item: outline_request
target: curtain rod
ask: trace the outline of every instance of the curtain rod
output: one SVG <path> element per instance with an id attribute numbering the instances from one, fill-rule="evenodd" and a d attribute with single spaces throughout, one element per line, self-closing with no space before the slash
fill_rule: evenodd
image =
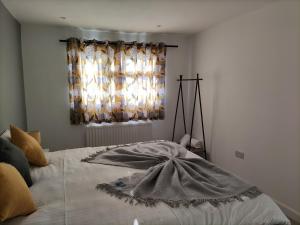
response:
<path id="1" fill-rule="evenodd" d="M 89 40 L 84 40 L 85 43 L 93 43 L 95 42 L 99 44 L 104 44 L 108 42 L 104 41 L 90 40 Z M 165 45 L 165 47 L 174 48 L 178 48 L 178 45 Z M 109 44 L 116 44 L 120 42 L 117 41 L 108 41 Z M 133 42 L 126 42 L 123 44 L 128 45 L 132 45 L 135 43 Z M 70 41 L 66 39 L 64 40 L 59 40 L 59 42 L 64 42 L 66 43 Z M 139 45 L 141 45 L 141 43 L 136 43 Z M 145 44 L 148 45 L 150 44 Z"/>

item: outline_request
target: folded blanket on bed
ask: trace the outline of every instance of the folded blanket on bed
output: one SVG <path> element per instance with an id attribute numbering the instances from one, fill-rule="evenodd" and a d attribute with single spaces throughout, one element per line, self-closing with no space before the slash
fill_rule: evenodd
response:
<path id="1" fill-rule="evenodd" d="M 121 199 L 124 198 L 130 203 L 143 204 L 147 206 L 153 206 L 159 202 L 163 202 L 172 207 L 177 207 L 181 205 L 187 206 L 191 205 L 195 206 L 209 201 L 214 206 L 235 200 L 242 200 L 241 196 L 247 196 L 251 198 L 258 196 L 261 192 L 255 187 L 244 182 L 236 177 L 201 158 L 184 158 L 187 150 L 182 146 L 172 142 L 160 141 L 159 142 L 143 143 L 139 143 L 132 145 L 127 145 L 110 148 L 103 152 L 99 152 L 81 161 L 127 167 L 138 169 L 148 169 L 143 173 L 136 173 L 128 177 L 124 177 L 110 183 L 97 184 L 97 189 L 103 190 Z"/>

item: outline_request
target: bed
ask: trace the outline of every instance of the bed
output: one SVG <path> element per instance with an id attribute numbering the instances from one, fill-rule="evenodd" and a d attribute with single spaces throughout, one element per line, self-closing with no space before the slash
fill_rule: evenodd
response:
<path id="1" fill-rule="evenodd" d="M 96 190 L 95 186 L 99 183 L 103 183 L 118 179 L 120 177 L 128 176 L 140 171 L 136 169 L 106 165 L 81 162 L 81 159 L 85 158 L 96 152 L 105 150 L 105 147 L 96 147 L 94 148 L 83 148 L 52 152 L 47 152 L 46 156 L 49 161 L 49 165 L 41 168 L 31 168 L 31 174 L 34 184 L 30 189 L 33 195 L 34 200 L 38 207 L 37 211 L 25 217 L 18 217 L 7 221 L 2 224 L 7 225 L 48 225 L 52 224 L 59 225 L 127 225 L 131 224 L 136 225 L 171 225 L 182 224 L 187 225 L 214 224 L 218 225 L 227 224 L 290 224 L 288 219 L 270 197 L 263 193 L 256 198 L 250 199 L 243 197 L 244 201 L 236 201 L 215 207 L 207 203 L 194 207 L 187 207 L 172 208 L 163 203 L 159 203 L 156 207 L 147 207 L 140 205 L 130 205 L 119 199 L 111 196 L 107 193 Z M 188 151 L 186 158 L 200 157 Z"/>

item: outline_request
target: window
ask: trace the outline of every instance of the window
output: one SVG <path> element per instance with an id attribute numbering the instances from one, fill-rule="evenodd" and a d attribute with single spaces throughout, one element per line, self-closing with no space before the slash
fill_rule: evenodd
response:
<path id="1" fill-rule="evenodd" d="M 148 119 L 164 119 L 165 92 L 165 73 L 166 51 L 164 44 L 138 44 L 128 45 L 122 41 L 115 44 L 100 44 L 96 42 L 89 43 L 81 42 L 76 39 L 69 39 L 67 50 L 69 87 L 71 114 L 71 124 L 77 124 L 93 122 L 99 123 L 116 121 L 119 122 L 131 120 Z"/>

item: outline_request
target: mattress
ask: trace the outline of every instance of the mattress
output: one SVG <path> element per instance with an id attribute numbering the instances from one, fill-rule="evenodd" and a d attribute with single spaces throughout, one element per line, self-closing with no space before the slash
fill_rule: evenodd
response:
<path id="1" fill-rule="evenodd" d="M 93 164 L 81 162 L 81 159 L 85 158 L 91 154 L 105 149 L 105 147 L 97 147 L 95 148 L 83 148 L 45 153 L 49 161 L 49 166 L 38 168 L 32 168 L 31 173 L 34 184 L 30 189 L 33 195 L 34 200 L 37 204 L 38 210 L 30 215 L 18 217 L 7 221 L 2 224 L 9 225 L 99 225 L 183 225 L 208 225 L 237 224 L 241 225 L 252 224 L 290 224 L 289 220 L 285 216 L 271 198 L 265 194 L 263 194 L 253 199 L 243 197 L 244 201 L 237 201 L 214 207 L 208 203 L 203 204 L 199 206 L 186 208 L 182 206 L 178 208 L 172 208 L 163 203 L 159 203 L 156 207 L 147 207 L 140 205 L 131 205 L 108 194 L 95 189 L 96 185 L 100 183 L 107 183 L 124 176 L 129 176 L 134 173 L 140 171 L 135 169 L 98 164 Z M 185 157 L 199 157 L 189 151 Z"/>

